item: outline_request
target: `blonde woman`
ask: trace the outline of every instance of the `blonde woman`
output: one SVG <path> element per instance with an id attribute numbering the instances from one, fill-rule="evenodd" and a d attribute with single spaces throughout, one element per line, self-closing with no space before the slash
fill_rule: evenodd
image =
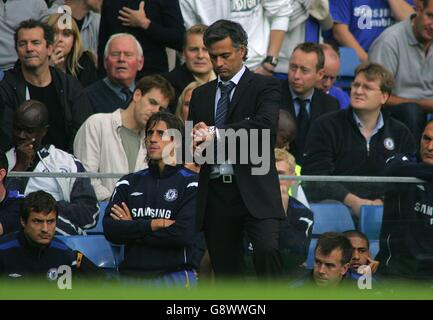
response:
<path id="1" fill-rule="evenodd" d="M 185 122 L 186 121 L 188 117 L 189 107 L 189 103 L 191 99 L 192 93 L 193 90 L 203 84 L 197 81 L 193 81 L 186 86 L 179 97 L 175 114 L 177 116 L 183 121 Z"/>
<path id="2" fill-rule="evenodd" d="M 73 18 L 69 19 L 71 28 L 65 28 L 62 18 L 59 22 L 59 20 L 63 14 L 56 13 L 49 16 L 47 22 L 54 30 L 55 38 L 53 52 L 50 58 L 50 63 L 68 74 L 75 76 L 81 83 L 84 88 L 97 80 L 96 63 L 94 55 L 91 51 L 84 51 L 79 30 L 77 25 Z"/>

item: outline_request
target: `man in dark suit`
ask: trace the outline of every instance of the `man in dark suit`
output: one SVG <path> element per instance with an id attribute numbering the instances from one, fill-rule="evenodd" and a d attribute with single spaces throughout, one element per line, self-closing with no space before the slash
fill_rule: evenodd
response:
<path id="1" fill-rule="evenodd" d="M 200 139 L 212 142 L 219 146 L 223 140 L 227 141 L 225 134 L 225 129 L 233 129 L 237 134 L 242 132 L 248 137 L 248 141 L 238 140 L 236 146 L 236 155 L 229 155 L 216 164 L 204 163 L 200 171 L 197 203 L 198 209 L 198 227 L 203 228 L 214 270 L 217 276 L 233 276 L 242 273 L 243 257 L 243 241 L 245 232 L 254 248 L 254 263 L 256 271 L 259 276 L 281 275 L 281 257 L 278 251 L 279 220 L 284 217 L 273 151 L 277 126 L 280 95 L 280 90 L 277 80 L 250 72 L 244 65 L 247 55 L 248 42 L 246 33 L 238 23 L 225 20 L 219 20 L 210 26 L 204 35 L 204 41 L 209 53 L 213 66 L 218 78 L 194 90 L 190 105 L 189 119 L 194 122 L 194 144 L 196 154 L 201 151 Z M 257 175 L 258 166 L 253 163 L 251 154 L 254 147 L 267 156 L 266 170 Z M 236 161 L 240 153 L 249 155 L 246 163 Z M 253 131 L 259 132 L 260 142 L 253 141 Z M 242 152 L 245 146 L 246 152 Z"/>
<path id="2" fill-rule="evenodd" d="M 321 91 L 314 88 L 316 83 L 322 79 L 324 75 L 324 63 L 325 59 L 323 51 L 318 44 L 306 42 L 299 44 L 294 50 L 289 61 L 288 81 L 282 81 L 282 95 L 281 108 L 289 111 L 296 120 L 297 128 L 297 135 L 295 140 L 290 147 L 290 151 L 295 157 L 297 163 L 301 165 L 304 157 L 303 153 L 306 138 L 311 122 L 320 116 L 331 111 L 335 111 L 339 110 L 339 105 L 338 100 Z"/>

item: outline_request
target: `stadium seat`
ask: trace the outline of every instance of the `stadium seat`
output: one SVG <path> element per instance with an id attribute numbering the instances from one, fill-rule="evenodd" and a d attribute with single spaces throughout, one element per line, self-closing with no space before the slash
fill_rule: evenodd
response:
<path id="1" fill-rule="evenodd" d="M 369 240 L 380 240 L 380 231 L 382 223 L 383 215 L 383 206 L 363 205 L 360 210 L 359 230 L 365 234 Z"/>
<path id="2" fill-rule="evenodd" d="M 334 85 L 348 91 L 352 82 L 354 78 L 354 72 L 356 68 L 361 62 L 356 53 L 354 49 L 346 47 L 340 47 L 340 68 L 339 77 Z"/>
<path id="3" fill-rule="evenodd" d="M 310 205 L 314 215 L 314 223 L 312 233 L 312 238 L 310 244 L 306 263 L 307 265 L 307 269 L 312 269 L 314 264 L 314 251 L 319 235 L 326 232 L 341 232 L 355 229 L 355 226 L 349 208 L 342 204 L 321 204 L 318 203 Z"/>
<path id="4" fill-rule="evenodd" d="M 369 251 L 370 251 L 370 255 L 372 259 L 376 259 L 375 258 L 379 251 L 379 240 L 370 240 L 369 242 L 370 246 Z"/>
<path id="5" fill-rule="evenodd" d="M 81 252 L 89 259 L 98 266 L 102 268 L 117 268 L 120 257 L 118 252 L 116 258 L 111 243 L 107 241 L 103 235 L 90 235 L 88 236 L 57 236 L 57 238 L 64 242 L 67 246 L 74 250 L 77 250 Z"/>
<path id="6" fill-rule="evenodd" d="M 95 227 L 91 229 L 87 229 L 86 232 L 88 235 L 99 234 L 103 234 L 103 218 L 105 214 L 105 210 L 108 204 L 108 202 L 104 201 L 102 201 L 98 203 L 99 205 L 99 212 L 98 219 L 97 223 Z"/>
<path id="7" fill-rule="evenodd" d="M 312 233 L 313 233 L 313 237 L 321 234 L 325 232 L 342 232 L 347 230 L 351 230 L 355 229 L 355 227 L 350 211 L 346 205 L 340 204 L 322 204 L 317 203 L 310 205 L 314 215 L 314 223 Z"/>

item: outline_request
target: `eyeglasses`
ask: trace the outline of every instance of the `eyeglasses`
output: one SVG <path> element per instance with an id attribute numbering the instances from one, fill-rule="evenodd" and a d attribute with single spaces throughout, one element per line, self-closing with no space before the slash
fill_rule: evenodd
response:
<path id="1" fill-rule="evenodd" d="M 378 90 L 381 91 L 381 89 L 379 88 L 374 88 L 366 84 L 357 82 L 352 82 L 351 84 L 351 88 L 356 90 L 357 89 L 362 88 L 364 91 L 369 92 Z"/>

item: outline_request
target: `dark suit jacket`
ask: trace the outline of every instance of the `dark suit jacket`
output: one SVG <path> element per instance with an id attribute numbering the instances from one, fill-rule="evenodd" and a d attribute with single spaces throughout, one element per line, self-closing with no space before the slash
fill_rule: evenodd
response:
<path id="1" fill-rule="evenodd" d="M 320 90 L 315 89 L 313 94 L 312 99 L 310 106 L 310 118 L 309 127 L 311 127 L 311 122 L 322 115 L 333 111 L 337 111 L 340 109 L 338 100 Z M 290 89 L 289 88 L 289 84 L 287 80 L 282 80 L 281 83 L 282 91 L 281 98 L 282 96 L 281 104 L 280 108 L 289 111 L 295 120 L 297 121 L 293 100 Z M 290 146 L 290 151 L 296 158 L 297 162 L 301 162 L 303 157 L 302 156 L 298 146 L 294 140 Z"/>
<path id="2" fill-rule="evenodd" d="M 274 152 L 273 152 L 277 127 L 280 96 L 280 87 L 276 79 L 255 74 L 246 69 L 236 88 L 232 98 L 227 116 L 226 123 L 222 129 L 270 129 L 271 135 L 270 144 L 264 152 L 269 153 L 269 172 L 265 175 L 252 175 L 251 171 L 252 167 L 260 167 L 260 164 L 256 166 L 251 163 L 250 156 L 247 164 L 234 164 L 233 168 L 237 184 L 244 203 L 252 216 L 260 219 L 269 218 L 284 218 L 284 212 L 281 200 L 278 177 L 275 166 Z M 209 126 L 214 125 L 215 98 L 217 87 L 217 79 L 194 89 L 190 105 L 189 119 L 196 123 L 202 121 Z M 213 195 L 208 193 L 208 186 L 210 170 L 210 165 L 204 164 L 200 171 L 197 202 L 198 210 L 198 227 L 202 226 L 204 216 L 206 208 L 207 197 Z M 261 142 L 257 150 L 261 151 Z"/>
<path id="3" fill-rule="evenodd" d="M 182 92 L 191 82 L 196 81 L 192 74 L 187 68 L 185 63 L 179 67 L 170 72 L 162 74 L 171 84 L 175 90 L 175 100 L 169 106 L 170 112 L 175 113 L 179 97 Z"/>
<path id="4" fill-rule="evenodd" d="M 182 16 L 178 0 L 159 0 L 145 1 L 145 12 L 151 23 L 147 31 L 141 28 L 127 27 L 123 26 L 118 18 L 120 9 L 124 6 L 136 10 L 139 8 L 139 4 L 142 0 L 111 0 L 104 1 L 102 6 L 98 48 L 98 66 L 101 78 L 106 74 L 103 66 L 105 46 L 110 36 L 116 33 L 121 33 L 125 32 L 134 35 L 142 46 L 144 58 L 144 66 L 141 72 L 138 73 L 137 79 L 149 74 L 167 72 L 168 70 L 168 63 L 165 48 L 168 47 L 180 51 L 182 50 L 183 41 L 183 37 L 185 30 Z"/>

